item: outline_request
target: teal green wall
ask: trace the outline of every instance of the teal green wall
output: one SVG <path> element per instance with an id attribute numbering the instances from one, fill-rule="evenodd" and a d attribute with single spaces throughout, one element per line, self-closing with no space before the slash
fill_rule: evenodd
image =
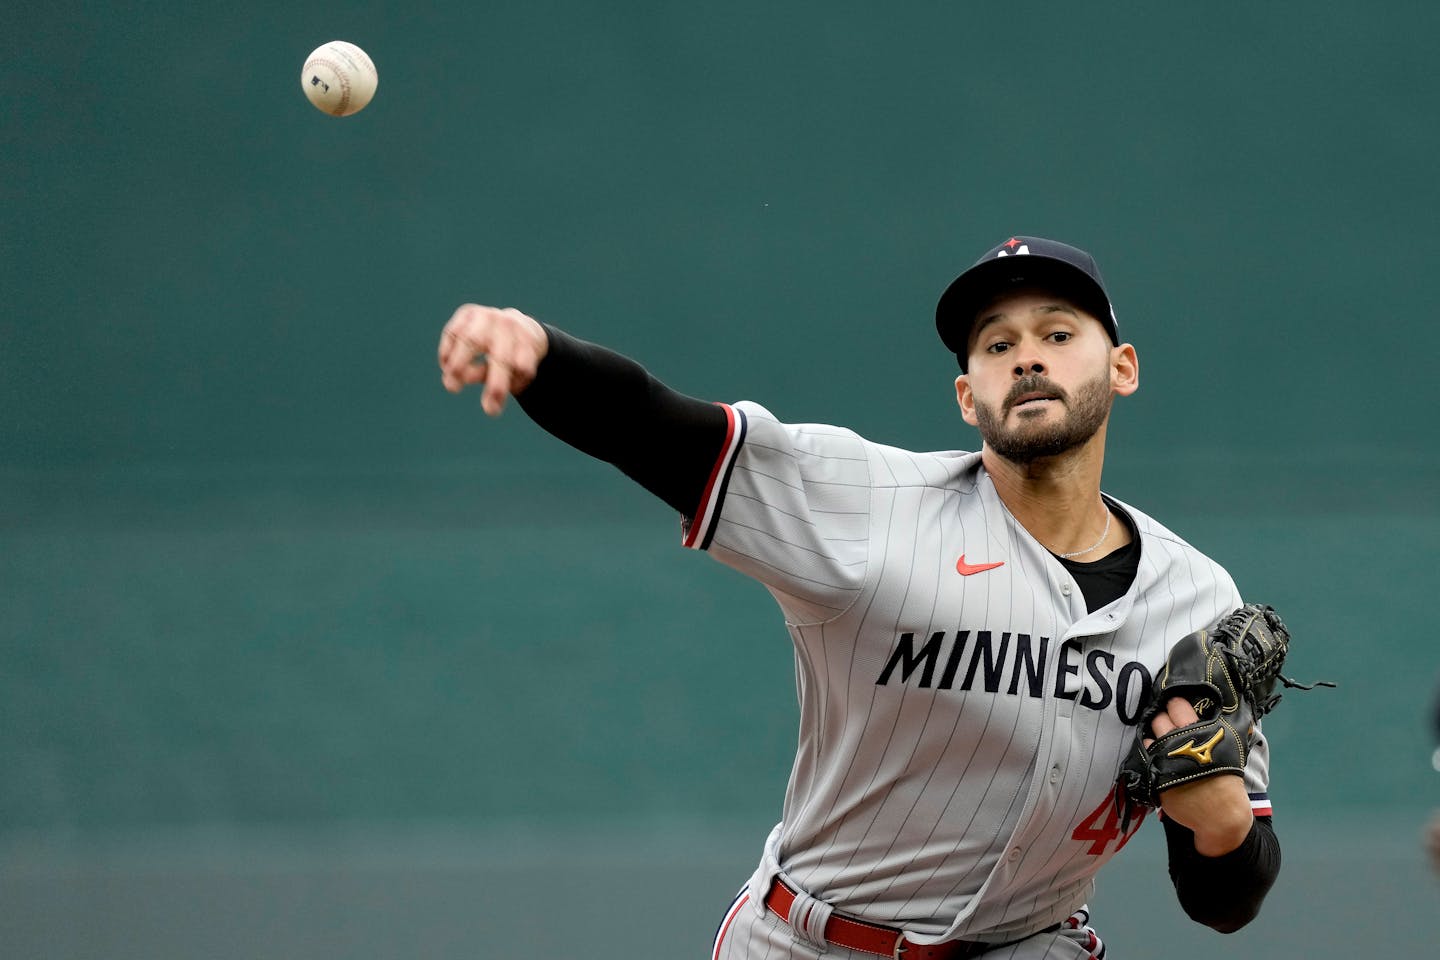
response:
<path id="1" fill-rule="evenodd" d="M 113 955 L 122 936 L 50 881 L 129 838 L 257 829 L 320 843 L 337 824 L 535 832 L 533 849 L 563 860 L 575 837 L 677 822 L 696 845 L 722 824 L 717 887 L 688 899 L 708 918 L 747 871 L 781 798 L 795 738 L 792 662 L 780 620 L 764 590 L 678 546 L 677 518 L 610 469 L 566 450 L 513 410 L 496 422 L 440 388 L 433 358 L 439 326 L 465 300 L 511 305 L 635 356 L 678 389 L 713 399 L 758 398 L 787 420 L 842 422 L 877 440 L 923 449 L 972 447 L 930 319 L 938 291 L 983 250 L 1014 232 L 1058 236 L 1096 253 L 1141 362 L 1142 390 L 1116 408 L 1106 488 L 1162 519 L 1229 567 L 1247 596 L 1277 605 L 1294 630 L 1293 674 L 1341 681 L 1339 691 L 1291 694 L 1271 719 L 1278 813 L 1312 823 L 1311 843 L 1395 816 L 1379 875 L 1422 877 L 1417 821 L 1440 801 L 1427 717 L 1440 665 L 1429 628 L 1440 521 L 1433 386 L 1437 187 L 1434 46 L 1440 10 L 1431 4 L 1277 3 L 1220 9 L 1175 5 L 551 2 L 301 8 L 292 4 L 15 6 L 0 39 L 0 888 L 36 899 L 0 898 L 0 938 L 90 928 L 59 955 Z M 335 37 L 365 46 L 382 78 L 374 103 L 350 119 L 319 115 L 298 89 L 304 54 Z M 1313 904 L 1262 918 L 1259 939 L 1296 925 Z M 1419 936 L 1419 919 L 1397 918 L 1364 942 Z"/>

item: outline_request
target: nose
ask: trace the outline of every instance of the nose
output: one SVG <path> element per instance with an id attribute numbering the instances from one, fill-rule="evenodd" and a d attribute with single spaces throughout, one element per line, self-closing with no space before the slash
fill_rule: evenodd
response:
<path id="1" fill-rule="evenodd" d="M 1043 375 L 1047 371 L 1044 362 L 1038 358 L 1020 358 L 1016 363 L 1013 369 L 1013 375 L 1016 380 L 1028 375 Z"/>
<path id="2" fill-rule="evenodd" d="M 1013 356 L 1014 362 L 1013 375 L 1016 380 L 1029 375 L 1042 375 L 1046 373 L 1046 367 L 1042 345 L 1035 337 L 1027 336 L 1021 336 L 1013 349 Z"/>

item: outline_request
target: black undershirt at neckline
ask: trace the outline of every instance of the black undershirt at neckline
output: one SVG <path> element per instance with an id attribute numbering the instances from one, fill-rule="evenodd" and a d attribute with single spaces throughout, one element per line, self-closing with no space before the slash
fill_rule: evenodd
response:
<path id="1" fill-rule="evenodd" d="M 1089 612 L 1094 612 L 1124 595 L 1129 589 L 1137 574 L 1141 548 L 1139 534 L 1128 516 L 1111 502 L 1110 509 L 1129 528 L 1131 535 L 1130 543 L 1093 562 L 1081 562 L 1054 556 L 1067 569 L 1080 587 Z"/>

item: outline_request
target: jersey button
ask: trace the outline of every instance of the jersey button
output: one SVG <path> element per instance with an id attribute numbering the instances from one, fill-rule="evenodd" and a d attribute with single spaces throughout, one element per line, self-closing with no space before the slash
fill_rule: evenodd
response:
<path id="1" fill-rule="evenodd" d="M 1049 779 L 1052 784 L 1057 783 L 1060 777 L 1061 769 L 1058 765 L 1052 767 Z"/>
<path id="2" fill-rule="evenodd" d="M 1017 861 L 1020 857 L 1022 851 L 1020 847 L 1014 847 L 1009 853 L 1008 859 L 1012 862 Z"/>
<path id="3" fill-rule="evenodd" d="M 1066 583 L 1061 586 L 1061 594 L 1067 597 L 1071 595 L 1071 587 L 1069 583 Z"/>

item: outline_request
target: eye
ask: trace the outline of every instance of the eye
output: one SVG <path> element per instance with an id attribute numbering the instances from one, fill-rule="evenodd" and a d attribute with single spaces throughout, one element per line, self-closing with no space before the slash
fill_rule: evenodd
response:
<path id="1" fill-rule="evenodd" d="M 1073 338 L 1073 334 L 1068 331 L 1056 331 L 1049 335 L 1052 342 L 1063 343 Z"/>
<path id="2" fill-rule="evenodd" d="M 998 355 L 1005 352 L 1008 348 L 1010 344 L 1004 341 L 997 341 L 988 345 L 985 349 L 987 353 Z"/>

